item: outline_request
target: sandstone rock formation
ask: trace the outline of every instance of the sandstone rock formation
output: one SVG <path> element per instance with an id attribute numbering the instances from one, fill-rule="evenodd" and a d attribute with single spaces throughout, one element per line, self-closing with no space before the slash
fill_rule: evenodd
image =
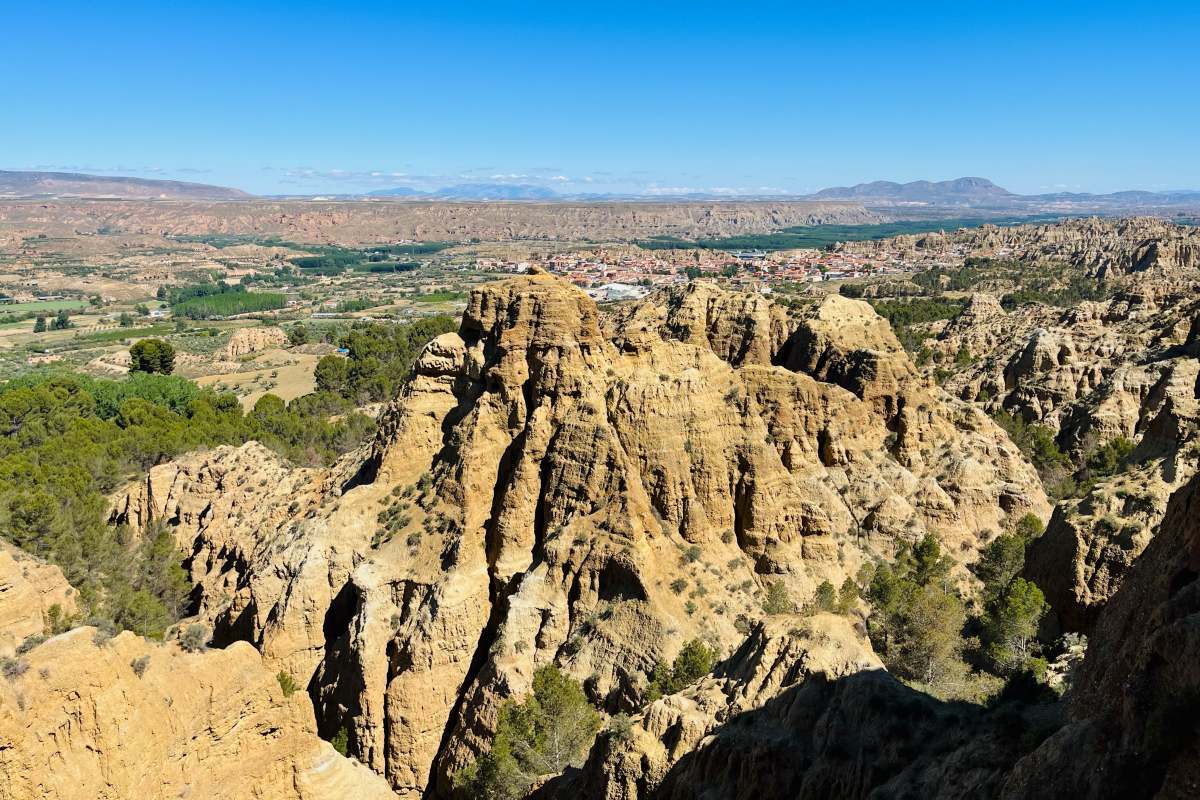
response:
<path id="1" fill-rule="evenodd" d="M 1114 798 L 1177 798 L 1195 796 L 1200 787 L 1200 737 L 1195 722 L 1200 686 L 1197 656 L 1200 634 L 1200 477 L 1195 477 L 1173 495 L 1159 535 L 1151 542 L 1099 617 L 1066 703 L 1002 703 L 994 709 L 936 702 L 863 663 L 837 677 L 790 664 L 760 631 L 714 676 L 649 706 L 628 735 L 602 734 L 583 769 L 552 781 L 540 790 L 538 797 L 619 800 L 654 798 L 935 797 L 997 797 L 1006 800 L 1033 800 L 1048 797 Z M 798 680 L 766 683 L 762 693 L 751 676 L 779 674 L 781 670 Z M 802 649 L 806 632 L 791 637 L 789 647 Z M 844 631 L 831 641 L 851 642 Z"/>
<path id="2" fill-rule="evenodd" d="M 272 348 L 285 346 L 288 341 L 286 333 L 280 328 L 275 326 L 258 327 L 238 329 L 231 337 L 224 351 L 224 357 L 229 360 L 235 360 L 241 356 Z"/>
<path id="3" fill-rule="evenodd" d="M 608 323 L 619 348 L 628 342 L 634 346 L 647 341 L 646 337 L 676 340 L 710 349 L 723 360 L 736 367 L 749 363 L 767 365 L 792 332 L 793 325 L 786 309 L 757 294 L 726 292 L 709 282 L 695 281 L 683 288 L 665 292 L 653 298 L 651 302 L 631 304 L 617 310 Z"/>
<path id="4" fill-rule="evenodd" d="M 1172 497 L 1159 533 L 1146 548 L 1097 620 L 1083 664 L 1078 669 L 1071 709 L 1074 720 L 1016 766 L 1005 787 L 1005 798 L 1032 798 L 1050 796 L 1099 797 L 1190 797 L 1200 791 L 1200 741 L 1195 724 L 1200 685 L 1197 655 L 1200 651 L 1200 502 L 1200 478 L 1193 478 Z"/>
<path id="5" fill-rule="evenodd" d="M 115 502 L 115 518 L 140 526 L 157 519 L 173 525 L 198 589 L 200 618 L 212 624 L 216 644 L 244 638 L 260 649 L 270 669 L 284 667 L 311 690 L 322 736 L 347 735 L 351 751 L 407 797 L 448 788 L 448 778 L 486 747 L 501 701 L 527 692 L 534 669 L 552 661 L 586 682 L 589 695 L 611 711 L 632 708 L 655 661 L 671 658 L 688 638 L 707 637 L 728 653 L 742 644 L 744 625 L 761 617 L 762 591 L 779 580 L 798 602 L 808 599 L 822 579 L 838 584 L 868 559 L 890 558 L 898 541 L 933 533 L 962 561 L 1024 514 L 1049 512 L 1037 476 L 987 415 L 922 381 L 887 327 L 866 304 L 836 298 L 794 319 L 758 296 L 731 295 L 705 285 L 647 301 L 604 320 L 584 293 L 545 274 L 536 273 L 473 291 L 459 331 L 434 340 L 416 362 L 413 379 L 382 421 L 367 457 L 350 455 L 331 472 L 291 469 L 254 445 L 197 456 L 161 467 Z"/>
<path id="6" fill-rule="evenodd" d="M 906 687 L 880 668 L 861 634 L 855 634 L 844 619 L 819 616 L 810 620 L 790 620 L 755 631 L 742 648 L 711 677 L 654 703 L 635 719 L 629 734 L 602 734 L 581 771 L 552 781 L 534 795 L 540 799 L 637 800 L 644 798 L 763 798 L 828 797 L 851 798 L 916 796 L 942 798 L 996 796 L 1011 765 L 1034 748 L 1036 739 L 1010 735 L 1014 727 L 1051 732 L 1061 724 L 1058 708 L 1048 706 L 989 712 L 975 705 L 942 703 Z"/>
<path id="7" fill-rule="evenodd" d="M 287 698 L 252 646 L 238 642 L 226 649 L 190 654 L 172 645 L 155 645 L 127 631 L 105 642 L 93 627 L 80 627 L 46 641 L 24 655 L 18 672 L 0 683 L 0 796 L 3 800 L 167 798 L 187 797 L 322 800 L 393 797 L 384 779 L 344 757 L 315 735 L 309 698 L 301 692 Z"/>
<path id="8" fill-rule="evenodd" d="M 1043 588 L 1054 610 L 1054 622 L 1066 630 L 1087 631 L 1129 567 L 1156 531 L 1170 494 L 1197 472 L 1200 462 L 1200 368 L 1192 346 L 1200 305 L 1193 297 L 1159 292 L 1147 284 L 1140 293 L 1126 291 L 1105 302 L 1083 302 L 1065 310 L 1030 305 L 1006 314 L 978 295 L 967 309 L 944 327 L 934 345 L 947 358 L 964 347 L 978 360 L 945 382 L 946 390 L 993 410 L 1002 409 L 1055 431 L 1059 445 L 1081 463 L 1100 446 L 1121 437 L 1137 445 L 1123 474 L 1101 480 L 1079 499 L 1061 502 L 1042 537 L 1030 549 L 1026 574 Z"/>
<path id="9" fill-rule="evenodd" d="M 32 637 L 39 637 L 46 633 L 53 612 L 64 622 L 78 613 L 76 590 L 69 585 L 58 567 L 44 563 L 0 540 L 0 658 L 12 657 L 17 648 Z"/>
<path id="10" fill-rule="evenodd" d="M 946 234 L 916 234 L 899 236 L 885 242 L 853 242 L 839 245 L 843 250 L 874 254 L 885 248 L 906 251 L 911 254 L 930 253 L 1013 259 L 1030 263 L 1047 262 L 1063 265 L 1095 279 L 1106 280 L 1122 286 L 1134 286 L 1165 282 L 1177 285 L 1193 285 L 1200 276 L 1200 230 L 1153 217 L 1110 219 L 1093 217 L 1030 225 L 1002 226 L 987 225 Z"/>
<path id="11" fill-rule="evenodd" d="M 655 701 L 633 718 L 630 732 L 600 738 L 580 774 L 558 780 L 539 793 L 545 797 L 578 797 L 629 800 L 650 795 L 681 760 L 724 725 L 734 723 L 740 716 L 764 706 L 779 695 L 810 680 L 834 681 L 862 671 L 883 669 L 862 632 L 854 630 L 847 618 L 821 614 L 812 618 L 792 617 L 774 618 L 756 628 L 735 654 L 710 676 L 676 694 Z"/>
<path id="12" fill-rule="evenodd" d="M 325 506 L 347 476 L 336 467 L 329 472 L 294 467 L 256 441 L 236 448 L 224 446 L 151 468 L 145 480 L 121 493 L 113 502 L 112 521 L 141 530 L 155 521 L 171 526 L 181 550 L 189 555 L 186 565 L 196 589 L 197 616 L 212 627 L 214 641 L 222 644 L 245 638 L 261 650 L 272 669 L 284 669 L 304 684 L 315 668 L 324 649 L 323 619 L 335 596 L 371 541 L 366 521 L 334 513 L 328 522 L 315 523 L 311 518 L 331 510 Z"/>

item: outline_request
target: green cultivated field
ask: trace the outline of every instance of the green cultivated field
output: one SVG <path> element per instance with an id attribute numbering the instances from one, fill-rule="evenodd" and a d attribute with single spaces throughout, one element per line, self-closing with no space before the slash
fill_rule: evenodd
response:
<path id="1" fill-rule="evenodd" d="M 0 314 L 7 312 L 13 313 L 36 312 L 56 312 L 60 310 L 77 310 L 85 308 L 88 304 L 79 300 L 48 300 L 21 303 L 5 304 L 0 304 Z"/>
<path id="2" fill-rule="evenodd" d="M 467 296 L 465 292 L 457 291 L 438 291 L 412 295 L 407 299 L 420 303 L 432 303 L 449 302 L 463 299 Z"/>
<path id="3" fill-rule="evenodd" d="M 914 221 L 906 221 L 861 225 L 826 225 L 789 227 L 774 233 L 737 236 L 691 241 L 665 236 L 635 242 L 644 249 L 701 248 L 719 250 L 778 250 L 803 248 L 818 249 L 840 242 L 861 241 L 883 239 L 905 234 L 927 233 L 977 227 L 987 224 L 1002 225 L 1026 224 L 1061 219 L 1058 215 L 1040 215 L 1036 216 L 992 218 L 954 218 Z"/>
<path id="4" fill-rule="evenodd" d="M 124 340 L 157 336 L 165 336 L 174 332 L 174 325 L 153 325 L 148 327 L 139 327 L 121 328 L 80 335 L 73 341 L 77 344 L 82 345 L 102 344 L 106 343 L 119 342 Z"/>
<path id="5" fill-rule="evenodd" d="M 174 313 L 178 316 L 193 319 L 207 319 L 215 317 L 225 317 L 238 314 L 282 309 L 286 304 L 285 296 L 280 293 L 254 293 L 242 291 L 237 291 L 190 298 L 173 306 Z"/>

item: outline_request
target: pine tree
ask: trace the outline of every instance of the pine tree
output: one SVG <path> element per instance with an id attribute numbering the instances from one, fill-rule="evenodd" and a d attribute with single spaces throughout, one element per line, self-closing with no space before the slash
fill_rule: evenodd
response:
<path id="1" fill-rule="evenodd" d="M 174 348 L 166 341 L 159 339 L 144 339 L 135 343 L 130 349 L 130 372 L 140 372 L 164 374 L 170 374 L 174 371 L 175 353 Z"/>
<path id="2" fill-rule="evenodd" d="M 1050 609 L 1042 592 L 1034 583 L 1015 577 L 989 605 L 985 621 L 988 643 L 987 654 L 1001 672 L 1012 673 L 1025 668 L 1031 658 L 1036 655 L 1036 637 L 1040 621 Z"/>
<path id="3" fill-rule="evenodd" d="M 488 752 L 457 774 L 454 780 L 457 796 L 465 798 L 488 798 L 492 800 L 514 800 L 526 796 L 531 785 L 540 777 L 558 774 L 581 761 L 600 727 L 600 715 L 590 706 L 580 684 L 564 674 L 553 664 L 535 671 L 532 694 L 519 703 L 508 701 L 501 706 L 495 736 Z"/>

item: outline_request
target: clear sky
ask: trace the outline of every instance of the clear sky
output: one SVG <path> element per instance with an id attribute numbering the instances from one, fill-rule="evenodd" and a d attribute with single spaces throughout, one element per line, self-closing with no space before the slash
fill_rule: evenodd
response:
<path id="1" fill-rule="evenodd" d="M 1014 191 L 1200 188 L 1200 61 L 1197 57 L 1200 5 L 1194 2 L 1023 2 L 654 2 L 455 3 L 451 2 L 69 2 L 5 3 L 0 51 L 0 168 L 74 170 L 208 181 L 263 193 L 353 191 L 399 185 L 430 187 L 469 181 L 533 183 L 570 191 L 640 191 L 799 192 L 875 179 L 908 180 L 983 175 Z"/>

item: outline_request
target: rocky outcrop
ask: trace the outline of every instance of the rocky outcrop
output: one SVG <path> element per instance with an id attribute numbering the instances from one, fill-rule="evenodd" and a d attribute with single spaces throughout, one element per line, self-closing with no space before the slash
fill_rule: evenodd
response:
<path id="1" fill-rule="evenodd" d="M 1101 445 L 1122 438 L 1136 446 L 1121 474 L 1084 485 L 1081 498 L 1060 502 L 1044 536 L 1031 545 L 1025 574 L 1043 588 L 1053 609 L 1052 628 L 1087 632 L 1102 607 L 1119 586 L 1124 574 L 1156 532 L 1170 495 L 1196 473 L 1200 460 L 1200 366 L 1190 344 L 1200 306 L 1194 299 L 1184 303 L 1158 302 L 1152 290 L 1139 294 L 1125 292 L 1104 303 L 1082 302 L 1066 311 L 1030 305 L 1006 314 L 961 314 L 944 328 L 936 344 L 946 359 L 965 346 L 978 360 L 945 382 L 948 391 L 992 410 L 1004 409 L 1026 421 L 1041 424 L 1055 433 L 1058 445 L 1081 464 Z"/>
<path id="2" fill-rule="evenodd" d="M 1008 315 L 994 294 L 975 292 L 962 311 L 944 325 L 937 334 L 937 340 L 951 343 L 944 350 L 953 349 L 955 354 L 963 347 L 971 354 L 987 352 L 1008 341 L 1011 332 L 1006 321 Z"/>
<path id="3" fill-rule="evenodd" d="M 830 295 L 818 305 L 815 311 L 803 319 L 778 356 L 778 363 L 790 369 L 804 372 L 820 380 L 841 386 L 871 404 L 890 421 L 899 411 L 898 399 L 917 381 L 916 369 L 905 353 L 887 321 L 882 318 L 864 301 Z"/>
<path id="4" fill-rule="evenodd" d="M 908 797 L 959 798 L 997 796 L 1010 766 L 1062 723 L 1057 707 L 1010 707 L 1001 712 L 965 704 L 946 704 L 906 687 L 879 667 L 864 640 L 842 619 L 821 616 L 811 620 L 788 620 L 777 630 L 756 630 L 739 652 L 709 677 L 677 694 L 655 702 L 633 720 L 630 731 L 601 735 L 580 772 L 549 782 L 535 797 L 592 800 L 638 800 L 644 798 L 683 798 Z M 1013 736 L 1013 729 L 1030 731 L 1025 736 Z"/>
<path id="5" fill-rule="evenodd" d="M 932 533 L 963 561 L 1025 513 L 1048 511 L 1036 476 L 1002 432 L 983 413 L 924 384 L 890 331 L 866 304 L 834 298 L 795 321 L 763 299 L 701 287 L 649 301 L 605 320 L 585 293 L 537 271 L 472 292 L 459 332 L 439 336 L 421 354 L 403 394 L 384 415 L 368 457 L 350 457 L 331 474 L 291 469 L 251 446 L 165 465 L 116 504 L 119 519 L 173 523 L 199 589 L 200 617 L 213 623 L 217 643 L 243 638 L 258 647 L 272 670 L 283 666 L 311 690 L 322 736 L 345 732 L 352 752 L 408 797 L 447 790 L 449 777 L 486 748 L 501 702 L 527 692 L 535 668 L 553 661 L 585 683 L 592 699 L 611 711 L 634 708 L 655 662 L 670 659 L 689 638 L 706 637 L 728 653 L 741 646 L 745 624 L 762 617 L 761 596 L 767 584 L 781 581 L 796 601 L 806 601 L 823 579 L 838 584 L 868 559 L 891 558 L 897 543 Z"/>
<path id="6" fill-rule="evenodd" d="M 1134 217 L 1118 219 L 1092 217 L 1062 220 L 1044 224 L 1009 226 L 986 225 L 940 235 L 920 234 L 899 236 L 884 243 L 870 242 L 842 243 L 839 248 L 877 256 L 882 250 L 907 252 L 916 256 L 926 253 L 939 257 L 950 255 L 1010 259 L 1031 263 L 1052 262 L 1096 279 L 1127 287 L 1169 283 L 1179 287 L 1194 285 L 1200 275 L 1200 232 L 1197 228 L 1151 217 Z"/>
<path id="7" fill-rule="evenodd" d="M 1200 450 L 1194 438 L 1179 443 L 1169 454 L 1134 466 L 1090 490 L 1081 500 L 1060 502 L 1044 534 L 1029 545 L 1024 576 L 1041 586 L 1052 609 L 1049 631 L 1090 632 L 1100 611 L 1121 585 L 1125 575 L 1158 531 L 1171 494 L 1199 470 Z"/>
<path id="8" fill-rule="evenodd" d="M 256 441 L 237 447 L 223 446 L 151 468 L 146 478 L 115 497 L 110 520 L 141 531 L 154 522 L 169 525 L 187 559 L 184 563 L 194 584 L 195 615 L 211 627 L 217 645 L 244 639 L 258 647 L 272 669 L 284 669 L 305 684 L 324 653 L 326 614 L 371 540 L 371 522 L 362 508 L 342 508 L 336 497 L 351 475 L 344 463 L 328 471 L 296 468 Z M 348 463 L 362 458 L 350 453 Z"/>
<path id="9" fill-rule="evenodd" d="M 287 334 L 280 327 L 270 326 L 241 328 L 234 332 L 224 350 L 224 357 L 229 360 L 235 360 L 242 356 L 268 349 L 286 346 L 288 342 Z"/>
<path id="10" fill-rule="evenodd" d="M 7 800 L 51 800 L 196 797 L 319 800 L 393 797 L 384 779 L 344 757 L 315 735 L 309 698 L 301 692 L 286 697 L 274 675 L 265 669 L 258 653 L 245 642 L 203 653 L 184 653 L 173 645 L 156 645 L 127 632 L 107 641 L 94 628 L 82 627 L 57 636 L 28 651 L 0 683 L 0 798 Z"/>
<path id="11" fill-rule="evenodd" d="M 745 364 L 769 365 L 794 328 L 786 309 L 757 294 L 727 292 L 706 281 L 693 281 L 683 288 L 663 292 L 642 303 L 630 304 L 618 310 L 609 322 L 618 347 L 644 345 L 646 336 L 680 341 L 710 349 L 723 360 L 735 367 Z"/>
<path id="12" fill-rule="evenodd" d="M 578 797 L 608 800 L 628 800 L 651 796 L 677 765 L 718 730 L 810 680 L 833 681 L 862 671 L 883 669 L 862 632 L 854 629 L 848 619 L 827 614 L 808 618 L 794 617 L 774 618 L 757 627 L 738 650 L 710 676 L 680 692 L 655 701 L 631 719 L 631 730 L 600 737 L 580 773 L 551 783 L 540 792 L 539 797 Z"/>
<path id="13" fill-rule="evenodd" d="M 1200 478 L 1194 478 L 1173 495 L 1160 530 L 1128 572 L 1120 588 L 1100 614 L 1083 663 L 1078 669 L 1071 707 L 1074 721 L 1045 742 L 1038 750 L 1017 764 L 1004 789 L 1006 798 L 1031 798 L 1048 796 L 1149 798 L 1188 797 L 1200 792 L 1200 741 L 1195 724 L 1200 687 L 1200 580 Z"/>
<path id="14" fill-rule="evenodd" d="M 1198 476 L 1174 493 L 1161 528 L 1098 617 L 1083 662 L 1074 667 L 1071 691 L 1064 703 L 1004 701 L 990 709 L 966 704 L 945 704 L 907 688 L 882 671 L 865 668 L 837 676 L 792 668 L 799 681 L 770 684 L 770 691 L 727 694 L 723 697 L 752 698 L 750 704 L 722 703 L 714 687 L 742 686 L 722 672 L 652 705 L 635 720 L 629 735 L 602 734 L 582 771 L 549 782 L 540 796 L 612 800 L 639 798 L 986 797 L 1021 800 L 1050 797 L 1109 798 L 1170 798 L 1195 796 L 1200 787 L 1200 734 L 1195 723 L 1200 685 L 1200 480 Z M 776 668 L 789 669 L 786 657 L 764 659 L 750 674 L 771 674 Z M 714 725 L 712 708 L 736 710 Z M 743 653 L 754 654 L 753 642 L 771 641 L 758 632 Z M 810 632 L 797 631 L 790 641 L 795 648 Z M 736 672 L 742 663 L 741 654 L 726 663 Z M 1076 647 L 1064 659 L 1077 659 Z"/>
<path id="15" fill-rule="evenodd" d="M 68 584 L 59 568 L 43 562 L 0 540 L 0 659 L 12 657 L 17 649 L 24 643 L 46 634 L 51 626 L 52 616 L 63 622 L 78 614 L 77 591 Z"/>

